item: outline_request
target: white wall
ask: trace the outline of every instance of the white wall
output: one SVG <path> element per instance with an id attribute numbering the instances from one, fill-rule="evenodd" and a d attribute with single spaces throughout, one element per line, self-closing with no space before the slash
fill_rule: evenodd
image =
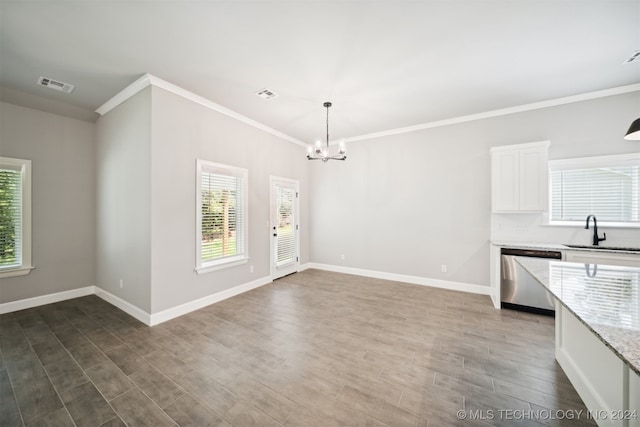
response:
<path id="1" fill-rule="evenodd" d="M 301 234 L 301 263 L 309 261 L 308 238 L 308 167 L 304 149 L 239 121 L 157 87 L 152 88 L 152 158 L 151 171 L 152 203 L 151 216 L 152 232 L 152 314 L 200 298 L 270 275 L 269 188 L 269 175 L 300 180 Z M 199 275 L 195 272 L 196 158 L 249 169 L 249 262 L 244 265 Z M 254 272 L 250 273 L 250 266 L 254 267 Z"/>
<path id="2" fill-rule="evenodd" d="M 640 145 L 622 139 L 624 132 L 640 110 L 640 93 L 627 94 L 392 136 L 351 143 L 348 147 L 348 160 L 344 163 L 316 163 L 311 166 L 311 241 L 311 260 L 319 263 L 487 286 L 489 282 L 489 237 L 562 243 L 569 239 L 580 240 L 587 231 L 579 229 L 558 230 L 540 226 L 521 217 L 501 216 L 502 231 L 511 230 L 508 236 L 497 232 L 491 235 L 489 147 L 545 140 L 551 140 L 550 159 L 631 152 L 639 151 Z M 608 231 L 608 242 L 640 241 L 638 230 Z M 509 222 L 528 222 L 514 231 Z M 440 272 L 442 264 L 447 265 L 447 273 Z"/>
<path id="3" fill-rule="evenodd" d="M 0 106 L 0 156 L 28 159 L 32 161 L 32 257 L 35 270 L 25 276 L 0 279 L 0 303 L 3 303 L 95 285 L 95 239 L 94 154 L 95 150 L 93 124 L 2 102 Z"/>
<path id="4" fill-rule="evenodd" d="M 96 286 L 147 312 L 151 310 L 151 89 L 147 88 L 103 116 L 96 122 L 96 184 L 95 191 L 97 195 L 96 254 L 97 259 Z M 121 278 L 124 285 L 120 289 Z"/>

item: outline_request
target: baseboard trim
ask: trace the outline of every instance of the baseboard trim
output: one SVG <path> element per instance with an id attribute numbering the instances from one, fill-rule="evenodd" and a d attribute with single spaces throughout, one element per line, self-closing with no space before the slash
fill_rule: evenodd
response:
<path id="1" fill-rule="evenodd" d="M 96 287 L 96 296 L 97 296 L 135 318 L 145 324 L 151 327 L 150 320 L 151 316 L 149 313 L 111 293 L 102 289 L 103 288 Z"/>
<path id="2" fill-rule="evenodd" d="M 312 263 L 304 263 L 299 265 L 298 272 L 301 272 L 306 270 L 310 268 L 316 268 L 311 266 Z"/>
<path id="3" fill-rule="evenodd" d="M 316 263 L 308 263 L 304 265 L 304 269 L 312 268 L 341 273 L 358 275 L 368 277 L 414 284 L 477 294 L 487 295 L 491 295 L 491 288 L 488 286 L 458 282 L 448 281 L 417 276 L 406 275 L 379 271 Z"/>
<path id="4" fill-rule="evenodd" d="M 94 294 L 140 321 L 149 326 L 154 326 L 196 310 L 268 284 L 272 282 L 269 275 L 261 278 L 162 311 L 155 314 L 151 314 L 128 302 L 96 286 L 91 286 L 15 301 L 0 304 L 0 314 L 3 314 L 53 303 Z M 479 294 L 490 295 L 490 287 L 486 286 L 414 276 L 317 263 L 301 264 L 298 271 L 303 271 L 311 268 L 329 271 L 408 283 Z"/>
<path id="5" fill-rule="evenodd" d="M 199 299 L 170 308 L 157 313 L 151 314 L 97 286 L 92 286 L 10 302 L 0 304 L 0 314 L 3 314 L 67 300 L 94 294 L 114 306 L 120 309 L 148 326 L 153 326 L 221 301 L 273 282 L 268 275 L 259 279 L 230 288 Z"/>
<path id="6" fill-rule="evenodd" d="M 501 302 L 494 292 L 490 292 L 490 296 L 495 309 L 500 309 L 501 307 Z"/>
<path id="7" fill-rule="evenodd" d="M 86 286 L 88 287 L 79 288 L 45 295 L 19 300 L 0 304 L 0 314 L 4 314 L 54 303 L 85 296 L 90 295 L 95 293 L 95 286 Z"/>
<path id="8" fill-rule="evenodd" d="M 149 324 L 151 327 L 199 309 L 260 287 L 273 282 L 268 275 L 259 279 L 243 284 L 218 292 L 196 300 L 173 307 L 151 315 Z"/>

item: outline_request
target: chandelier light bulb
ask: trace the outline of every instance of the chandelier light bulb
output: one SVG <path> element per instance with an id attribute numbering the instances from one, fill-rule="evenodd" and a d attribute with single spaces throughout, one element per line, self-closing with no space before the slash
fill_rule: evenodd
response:
<path id="1" fill-rule="evenodd" d="M 345 154 L 346 152 L 346 142 L 345 138 L 341 138 L 339 142 L 339 153 L 341 154 Z"/>

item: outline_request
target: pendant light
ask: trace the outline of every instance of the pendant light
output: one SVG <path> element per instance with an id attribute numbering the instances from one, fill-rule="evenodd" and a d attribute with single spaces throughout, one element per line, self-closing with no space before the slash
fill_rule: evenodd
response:
<path id="1" fill-rule="evenodd" d="M 330 102 L 324 102 L 323 105 L 326 109 L 326 141 L 323 149 L 321 138 L 317 138 L 315 142 L 315 147 L 308 146 L 307 160 L 321 160 L 326 163 L 329 160 L 346 160 L 346 152 L 345 139 L 343 138 L 339 141 L 338 154 L 330 155 L 329 144 L 329 109 L 333 104 Z"/>
<path id="2" fill-rule="evenodd" d="M 632 122 L 632 123 L 624 138 L 624 139 L 629 140 L 640 140 L 640 118 L 639 118 Z"/>

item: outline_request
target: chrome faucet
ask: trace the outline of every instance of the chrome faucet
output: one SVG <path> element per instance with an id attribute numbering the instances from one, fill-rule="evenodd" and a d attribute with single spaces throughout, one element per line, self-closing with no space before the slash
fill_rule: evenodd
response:
<path id="1" fill-rule="evenodd" d="M 592 244 L 595 246 L 598 246 L 600 241 L 602 241 L 606 240 L 606 233 L 603 233 L 603 238 L 599 238 L 598 234 L 597 221 L 595 215 L 589 215 L 588 217 L 587 215 L 585 229 L 589 230 L 589 221 L 592 217 L 593 219 L 593 240 Z"/>

